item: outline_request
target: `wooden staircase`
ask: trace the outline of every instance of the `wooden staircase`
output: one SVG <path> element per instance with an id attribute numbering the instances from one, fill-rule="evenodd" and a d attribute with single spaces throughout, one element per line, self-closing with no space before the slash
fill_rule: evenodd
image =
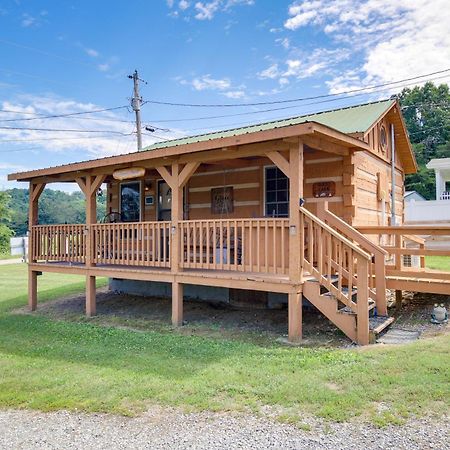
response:
<path id="1" fill-rule="evenodd" d="M 349 337 L 353 341 L 361 345 L 366 345 L 375 340 L 376 336 L 395 320 L 387 315 L 385 265 L 385 251 L 374 244 L 352 227 L 324 208 L 320 209 L 317 217 L 304 208 L 300 208 L 300 222 L 305 234 L 301 249 L 302 263 L 303 295 L 323 314 Z"/>
<path id="2" fill-rule="evenodd" d="M 303 294 L 316 308 L 349 337 L 353 342 L 358 342 L 358 335 L 357 330 L 358 324 L 357 311 L 356 311 L 340 302 L 334 295 L 320 284 L 316 278 L 311 277 L 304 281 Z M 369 297 L 368 299 L 369 321 L 369 343 L 373 343 L 376 339 L 376 336 L 382 332 L 394 321 L 394 317 L 375 315 L 376 309 L 376 304 L 375 300 Z M 357 289 L 353 289 L 351 297 L 353 302 L 357 305 Z M 344 293 L 349 288 L 343 288 Z M 337 283 L 337 276 L 336 281 L 332 284 Z"/>

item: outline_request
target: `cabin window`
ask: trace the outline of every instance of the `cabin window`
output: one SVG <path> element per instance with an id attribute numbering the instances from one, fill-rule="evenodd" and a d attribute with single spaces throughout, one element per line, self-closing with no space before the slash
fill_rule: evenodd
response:
<path id="1" fill-rule="evenodd" d="M 286 175 L 281 170 L 276 167 L 265 167 L 265 216 L 270 217 L 288 217 L 289 211 L 289 181 Z"/>
<path id="2" fill-rule="evenodd" d="M 141 202 L 141 182 L 129 182 L 127 183 L 122 183 L 120 186 L 120 202 L 121 220 L 124 222 L 140 222 Z"/>

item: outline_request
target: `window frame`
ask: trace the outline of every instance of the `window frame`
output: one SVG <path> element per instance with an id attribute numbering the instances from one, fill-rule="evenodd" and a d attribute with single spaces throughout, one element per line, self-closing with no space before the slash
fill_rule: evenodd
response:
<path id="1" fill-rule="evenodd" d="M 288 208 L 287 214 L 282 216 L 276 215 L 278 216 L 267 215 L 267 169 L 274 168 L 278 170 L 283 173 L 276 165 L 264 165 L 263 168 L 263 217 L 268 218 L 289 218 L 289 206 L 290 190 L 290 186 L 289 179 L 286 175 L 287 183 L 288 181 L 288 186 L 287 190 L 288 196 L 287 204 Z M 272 203 L 274 202 L 269 202 Z"/>

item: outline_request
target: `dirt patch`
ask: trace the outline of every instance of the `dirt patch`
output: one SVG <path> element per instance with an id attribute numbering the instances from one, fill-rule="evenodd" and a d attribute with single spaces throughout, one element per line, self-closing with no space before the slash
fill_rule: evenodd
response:
<path id="1" fill-rule="evenodd" d="M 146 297 L 115 293 L 105 288 L 97 292 L 97 316 L 87 320 L 84 315 L 85 295 L 78 295 L 39 305 L 37 313 L 58 320 L 90 321 L 101 325 L 123 327 L 136 330 L 147 331 L 174 332 L 186 335 L 201 335 L 221 339 L 237 339 L 263 345 L 281 345 L 279 337 L 287 337 L 288 309 L 236 309 L 228 305 L 208 303 L 204 301 L 184 300 L 184 326 L 175 330 L 170 326 L 171 310 L 171 300 L 162 298 Z M 407 300 L 400 310 L 391 307 L 390 314 L 397 318 L 392 327 L 420 332 L 421 338 L 447 333 L 449 329 L 447 325 L 434 325 L 430 323 L 431 312 L 435 303 L 444 303 L 450 310 L 450 297 L 428 294 L 405 295 Z M 312 307 L 304 307 L 303 316 L 303 337 L 302 346 L 349 347 L 351 343 L 344 334 L 327 319 Z"/>
<path id="2" fill-rule="evenodd" d="M 431 323 L 431 315 L 435 304 L 444 304 L 448 311 L 450 310 L 450 295 L 442 295 L 423 293 L 417 293 L 405 292 L 403 295 L 403 301 L 400 309 L 392 308 L 390 312 L 396 319 L 394 327 L 410 331 L 416 331 L 420 333 L 422 338 L 436 336 L 448 332 L 449 328 L 448 324 L 435 325 Z"/>
<path id="3" fill-rule="evenodd" d="M 111 325 L 147 331 L 173 331 L 170 324 L 171 312 L 171 299 L 137 296 L 111 292 L 106 288 L 97 291 L 97 315 L 91 319 L 84 318 L 85 295 L 78 295 L 43 304 L 38 306 L 37 314 L 60 320 L 90 321 L 104 325 Z M 216 304 L 203 301 L 184 300 L 184 326 L 175 331 L 187 335 L 206 335 L 210 337 L 227 338 L 244 340 L 249 339 L 253 342 L 278 345 L 276 340 L 281 336 L 287 336 L 288 309 L 237 309 L 225 304 Z M 303 325 L 304 339 L 302 345 L 342 347 L 350 344 L 346 336 L 316 310 L 304 308 L 303 317 Z"/>

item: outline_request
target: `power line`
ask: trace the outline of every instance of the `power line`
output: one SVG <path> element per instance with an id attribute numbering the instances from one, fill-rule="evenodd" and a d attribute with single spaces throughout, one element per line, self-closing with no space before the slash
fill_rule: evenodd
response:
<path id="1" fill-rule="evenodd" d="M 290 109 L 294 108 L 338 101 L 360 96 L 368 93 L 360 93 L 357 94 L 324 100 L 297 105 L 286 106 L 277 108 L 273 108 L 255 111 L 252 111 L 240 113 L 226 114 L 214 116 L 208 116 L 189 118 L 167 119 L 163 119 L 151 120 L 154 122 L 159 123 L 182 122 L 186 121 L 209 120 L 230 117 L 234 117 L 264 113 Z M 374 93 L 386 91 L 391 88 L 376 90 L 369 93 Z M 434 78 L 434 80 L 449 77 L 450 75 L 444 75 L 446 76 L 438 77 Z M 405 87 L 414 83 L 408 83 L 398 87 Z M 312 114 L 314 113 L 306 113 L 302 115 Z"/>
<path id="2" fill-rule="evenodd" d="M 196 104 L 184 103 L 168 102 L 153 100 L 149 100 L 142 103 L 144 104 L 150 103 L 169 106 L 194 107 L 234 107 L 257 106 L 277 104 L 291 103 L 326 98 L 375 89 L 382 87 L 386 87 L 391 85 L 419 79 L 430 76 L 441 74 L 446 72 L 450 72 L 450 68 L 418 76 L 381 84 L 354 89 L 333 94 L 327 94 L 316 96 L 306 97 L 276 101 L 244 103 L 237 103 L 231 104 L 227 103 L 223 104 Z"/>
<path id="3" fill-rule="evenodd" d="M 52 53 L 32 47 L 21 44 L 6 40 L 0 38 L 0 43 L 15 47 L 20 48 L 38 53 L 43 55 L 52 57 L 60 60 L 77 64 L 87 67 L 92 68 L 96 67 L 92 64 L 86 63 L 81 61 L 75 60 L 68 58 Z"/>
<path id="4" fill-rule="evenodd" d="M 128 134 L 115 130 L 91 130 L 69 129 L 63 129 L 43 128 L 39 128 L 17 127 L 8 127 L 0 126 L 0 129 L 5 130 L 11 130 L 34 131 L 57 132 L 66 132 L 89 133 L 104 133 L 113 134 L 126 135 Z"/>
<path id="5" fill-rule="evenodd" d="M 72 137 L 58 137 L 38 138 L 34 138 L 24 139 L 20 138 L 14 139 L 1 139 L 0 143 L 11 142 L 23 142 L 46 141 L 50 141 L 69 140 L 73 140 L 96 139 L 107 138 L 111 137 L 107 135 L 103 136 L 97 136 Z M 127 134 L 123 134 L 123 136 L 130 136 L 134 134 L 135 133 L 131 133 Z"/>
<path id="6" fill-rule="evenodd" d="M 60 118 L 76 116 L 87 114 L 104 112 L 127 108 L 129 106 L 126 105 L 122 106 L 114 107 L 87 111 L 83 111 L 63 114 L 45 115 L 39 115 L 39 117 L 26 118 L 16 119 L 0 119 L 1 122 L 21 121 L 25 121 L 40 120 L 52 118 Z M 0 109 L 0 112 L 12 113 L 21 114 L 36 114 L 38 113 L 24 112 L 19 111 L 4 109 Z"/>

